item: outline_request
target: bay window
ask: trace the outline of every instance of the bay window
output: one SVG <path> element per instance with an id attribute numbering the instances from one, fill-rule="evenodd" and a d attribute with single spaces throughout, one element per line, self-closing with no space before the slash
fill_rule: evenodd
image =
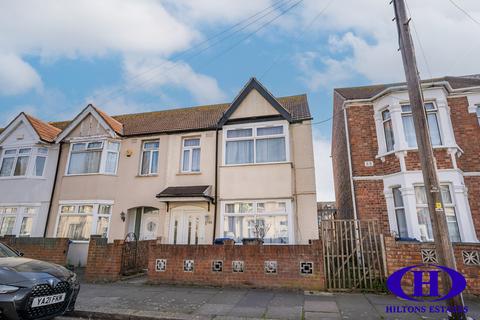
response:
<path id="1" fill-rule="evenodd" d="M 2 165 L 0 169 L 0 176 L 26 176 L 32 148 L 21 148 L 19 149 L 8 149 L 4 151 L 2 161 Z"/>
<path id="2" fill-rule="evenodd" d="M 69 238 L 73 240 L 80 240 L 87 241 L 92 234 L 100 235 L 106 238 L 108 235 L 109 224 L 111 215 L 112 205 L 110 204 L 74 204 L 60 205 L 59 214 L 56 231 L 56 236 Z"/>
<path id="3" fill-rule="evenodd" d="M 182 144 L 182 165 L 181 163 L 182 172 L 200 172 L 200 138 L 184 138 Z"/>
<path id="4" fill-rule="evenodd" d="M 290 231 L 289 227 L 290 203 L 287 201 L 260 200 L 258 201 L 230 202 L 224 203 L 224 212 L 223 231 L 224 237 L 232 238 L 236 242 L 240 242 L 245 238 L 262 238 L 265 244 L 287 244 L 292 240 L 289 235 Z"/>
<path id="5" fill-rule="evenodd" d="M 33 169 L 34 175 L 39 177 L 43 176 L 47 158 L 48 150 L 47 148 L 37 148 L 36 151 L 35 160 L 34 171 Z"/>
<path id="6" fill-rule="evenodd" d="M 144 141 L 142 147 L 142 152 L 141 175 L 152 175 L 158 173 L 158 167 L 159 145 L 159 140 L 153 141 Z"/>
<path id="7" fill-rule="evenodd" d="M 415 186 L 415 192 L 418 224 L 419 224 L 421 240 L 424 241 L 434 241 L 433 233 L 425 190 L 425 186 Z M 445 213 L 447 220 L 449 235 L 452 242 L 457 242 L 461 241 L 456 214 L 455 206 L 449 185 L 441 185 L 441 194 L 444 205 Z"/>
<path id="8" fill-rule="evenodd" d="M 392 189 L 393 195 L 395 215 L 397 224 L 397 233 L 398 237 L 402 238 L 406 238 L 408 237 L 408 233 L 406 220 L 404 204 L 402 195 L 401 191 L 399 187 L 396 187 Z"/>
<path id="9" fill-rule="evenodd" d="M 225 141 L 225 164 L 229 165 L 255 163 L 266 163 L 287 161 L 287 127 L 284 125 L 258 125 L 252 127 L 229 129 L 226 130 Z"/>
<path id="10" fill-rule="evenodd" d="M 97 173 L 112 174 L 116 174 L 118 162 L 120 146 L 120 142 L 107 141 L 99 140 L 101 141 L 80 142 L 72 143 L 71 147 L 67 174 L 71 175 L 80 174 L 93 174 Z"/>
<path id="11" fill-rule="evenodd" d="M 20 237 L 24 237 L 31 236 L 34 220 L 37 208 L 33 207 L 0 207 L 0 236 L 11 235 L 15 235 Z"/>
<path id="12" fill-rule="evenodd" d="M 438 146 L 442 145 L 442 141 L 441 137 L 439 124 L 438 119 L 438 111 L 435 104 L 431 102 L 424 104 L 427 117 L 428 126 L 431 142 L 433 146 Z M 411 105 L 401 105 L 402 113 L 402 120 L 404 129 L 405 137 L 408 147 L 415 148 L 417 147 L 416 135 L 415 130 L 412 113 L 412 109 Z"/>
<path id="13" fill-rule="evenodd" d="M 395 148 L 394 147 L 395 142 L 393 129 L 391 115 L 389 110 L 384 110 L 382 113 L 383 128 L 387 152 L 391 151 Z"/>

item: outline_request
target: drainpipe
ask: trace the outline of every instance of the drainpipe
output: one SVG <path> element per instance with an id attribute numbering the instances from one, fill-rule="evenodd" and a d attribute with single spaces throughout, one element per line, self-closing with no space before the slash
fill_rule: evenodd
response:
<path id="1" fill-rule="evenodd" d="M 44 230 L 44 234 L 43 237 L 46 238 L 48 225 L 51 212 L 53 204 L 54 193 L 55 193 L 58 175 L 59 170 L 59 166 L 61 157 L 63 142 L 60 142 L 59 145 L 58 157 L 57 161 L 55 174 L 54 178 L 53 183 L 50 200 L 45 226 Z"/>
<path id="2" fill-rule="evenodd" d="M 347 114 L 345 106 L 345 102 L 342 107 L 343 108 L 344 118 L 346 137 L 347 149 L 349 166 L 350 176 L 351 190 L 353 209 L 354 219 L 357 220 L 356 200 L 355 196 L 354 187 L 353 173 L 351 156 L 350 143 L 348 125 Z"/>
<path id="3" fill-rule="evenodd" d="M 219 141 L 218 137 L 219 131 L 218 125 L 215 132 L 216 135 L 215 140 L 216 138 L 215 159 L 215 183 L 214 181 L 215 186 L 214 205 L 215 205 L 213 221 L 213 237 L 212 244 L 215 240 L 216 236 L 217 219 L 218 207 L 218 153 Z"/>

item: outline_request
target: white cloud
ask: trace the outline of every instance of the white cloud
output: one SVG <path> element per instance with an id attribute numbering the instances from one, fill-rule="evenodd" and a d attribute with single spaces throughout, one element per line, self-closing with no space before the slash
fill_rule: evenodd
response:
<path id="1" fill-rule="evenodd" d="M 315 70 L 304 70 L 305 76 L 312 82 L 323 82 L 330 77 L 350 73 L 352 79 L 360 75 L 373 82 L 386 82 L 404 80 L 403 68 L 398 46 L 396 24 L 391 20 L 394 15 L 393 8 L 388 1 L 368 0 L 345 0 L 333 2 L 324 15 L 320 17 L 311 32 L 336 34 L 329 40 L 329 51 L 316 60 L 323 65 Z M 476 25 L 447 1 L 429 0 L 408 2 L 413 19 L 412 32 L 416 47 L 417 60 L 422 78 L 450 75 L 459 75 L 480 73 L 480 61 L 475 53 L 480 51 L 480 42 L 472 40 L 478 38 L 480 27 Z M 300 14 L 300 20 L 306 25 L 324 7 L 328 0 L 308 0 Z M 463 0 L 461 5 L 480 20 L 480 2 L 475 0 Z M 429 69 L 422 53 L 418 40 L 419 38 L 428 61 Z M 343 54 L 337 54 L 340 47 Z"/>
<path id="2" fill-rule="evenodd" d="M 319 131 L 314 129 L 313 134 L 314 141 L 313 142 L 315 162 L 316 183 L 317 193 L 317 201 L 334 201 L 335 199 L 333 180 L 333 174 L 332 161 L 330 156 L 331 154 L 331 143 L 329 139 L 321 135 Z"/>
<path id="3" fill-rule="evenodd" d="M 13 95 L 23 93 L 31 89 L 41 89 L 42 83 L 41 79 L 37 72 L 27 63 L 14 54 L 4 54 L 0 53 L 0 95 Z"/>
<path id="4" fill-rule="evenodd" d="M 152 92 L 166 85 L 183 88 L 187 90 L 193 97 L 197 103 L 209 103 L 222 101 L 225 97 L 217 82 L 214 78 L 201 74 L 197 73 L 187 64 L 181 61 L 176 63 L 166 60 L 158 58 L 129 58 L 125 60 L 124 68 L 126 80 L 128 84 L 127 89 L 130 87 L 137 90 L 147 89 Z"/>

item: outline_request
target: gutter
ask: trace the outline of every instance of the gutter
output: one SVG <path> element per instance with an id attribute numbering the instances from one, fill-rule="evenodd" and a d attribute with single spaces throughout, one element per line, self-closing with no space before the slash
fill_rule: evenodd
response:
<path id="1" fill-rule="evenodd" d="M 215 157 L 215 180 L 214 185 L 215 183 L 214 202 L 214 206 L 213 229 L 213 238 L 212 243 L 215 241 L 216 237 L 217 218 L 218 210 L 218 153 L 219 141 L 218 137 L 219 131 L 218 125 L 215 132 L 216 135 L 215 140 L 216 138 Z"/>
<path id="2" fill-rule="evenodd" d="M 43 237 L 46 238 L 47 234 L 47 230 L 53 204 L 53 201 L 56 188 L 60 162 L 62 150 L 63 143 L 61 141 L 59 145 L 58 157 L 57 161 L 55 174 L 54 178 L 53 183 L 51 194 L 47 216 L 44 230 L 44 234 Z"/>

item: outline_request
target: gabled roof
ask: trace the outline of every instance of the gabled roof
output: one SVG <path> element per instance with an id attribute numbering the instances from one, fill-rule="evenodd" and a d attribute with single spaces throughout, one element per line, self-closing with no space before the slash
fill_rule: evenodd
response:
<path id="1" fill-rule="evenodd" d="M 222 104 L 206 105 L 186 108 L 176 109 L 112 116 L 111 118 L 123 125 L 123 136 L 132 136 L 152 134 L 169 133 L 202 130 L 212 130 L 216 129 L 219 122 L 223 115 L 231 105 L 228 102 Z M 309 109 L 307 97 L 304 93 L 300 95 L 281 97 L 275 99 L 290 113 L 292 121 L 299 121 L 308 120 L 312 119 Z M 62 130 L 68 127 L 72 121 L 65 121 L 61 122 L 52 122 L 50 124 Z"/>
<path id="2" fill-rule="evenodd" d="M 62 128 L 62 132 L 57 136 L 56 141 L 58 142 L 62 140 L 74 129 L 89 115 L 94 116 L 101 125 L 109 132 L 111 136 L 119 135 L 123 135 L 123 125 L 117 120 L 111 117 L 101 110 L 91 104 L 89 104 L 70 122 Z M 54 123 L 49 123 L 58 128 L 60 128 Z"/>
<path id="3" fill-rule="evenodd" d="M 397 82 L 399 83 L 382 84 L 367 86 L 354 87 L 342 88 L 333 89 L 343 97 L 348 100 L 366 99 L 370 99 L 381 93 L 387 89 L 406 85 L 406 82 Z M 452 89 L 460 89 L 480 86 L 480 75 L 471 75 L 465 76 L 455 77 L 449 76 L 438 78 L 428 79 L 422 80 L 422 84 L 425 84 L 439 82 L 448 82 Z"/>
<path id="4" fill-rule="evenodd" d="M 277 100 L 256 78 L 252 77 L 249 81 L 240 92 L 231 104 L 219 122 L 219 125 L 222 126 L 227 122 L 229 118 L 235 111 L 239 107 L 241 103 L 253 89 L 257 91 L 262 95 L 263 99 L 264 98 L 275 108 L 280 115 L 290 122 L 292 121 L 291 115 Z"/>
<path id="5" fill-rule="evenodd" d="M 0 141 L 4 139 L 10 132 L 12 130 L 14 130 L 14 126 L 18 125 L 22 121 L 30 125 L 33 130 L 38 137 L 41 141 L 49 143 L 53 143 L 55 139 L 61 131 L 60 129 L 50 124 L 36 118 L 23 112 L 16 116 L 6 127 L 0 130 Z"/>

